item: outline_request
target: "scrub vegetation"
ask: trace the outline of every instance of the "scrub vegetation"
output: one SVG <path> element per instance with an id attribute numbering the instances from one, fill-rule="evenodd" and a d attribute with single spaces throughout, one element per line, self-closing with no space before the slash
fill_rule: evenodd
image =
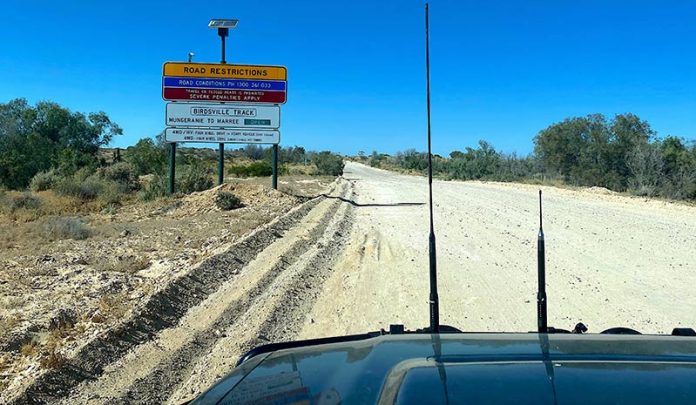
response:
<path id="1" fill-rule="evenodd" d="M 642 196 L 656 196 L 673 199 L 696 200 L 696 142 L 673 136 L 659 138 L 647 122 L 628 112 L 609 119 L 600 114 L 569 118 L 541 130 L 534 139 L 534 152 L 528 156 L 520 156 L 498 152 L 490 143 L 481 140 L 476 148 L 467 147 L 464 151 L 452 151 L 448 157 L 434 156 L 433 165 L 434 174 L 444 179 L 525 182 L 577 186 L 602 187 L 619 192 L 628 192 Z M 368 163 L 372 166 L 424 174 L 427 169 L 427 153 L 408 150 L 391 156 L 374 152 L 369 156 L 359 154 L 358 159 Z"/>
<path id="2" fill-rule="evenodd" d="M 16 99 L 0 105 L 0 188 L 23 192 L 0 195 L 0 210 L 14 214 L 16 219 L 32 220 L 44 215 L 58 215 L 62 213 L 54 207 L 42 210 L 42 197 L 36 194 L 46 192 L 78 201 L 81 206 L 77 211 L 106 210 L 112 212 L 127 202 L 152 201 L 167 196 L 167 173 L 169 148 L 160 134 L 154 138 L 142 138 L 135 145 L 124 149 L 105 149 L 106 145 L 123 132 L 104 112 L 85 114 L 71 111 L 55 103 L 42 101 L 31 107 L 25 99 Z M 211 149 L 179 147 L 177 151 L 176 170 L 176 197 L 209 189 L 215 185 L 217 152 Z M 328 152 L 315 153 L 293 145 L 293 147 L 279 147 L 279 175 L 341 175 L 343 166 L 341 156 Z M 234 178 L 267 177 L 272 175 L 272 148 L 252 144 L 234 149 L 228 145 L 225 155 L 226 176 Z M 74 213 L 74 204 L 62 199 L 70 205 L 64 211 Z M 56 198 L 50 197 L 55 204 Z"/>
<path id="3" fill-rule="evenodd" d="M 239 208 L 243 207 L 243 205 L 240 198 L 230 192 L 224 191 L 219 191 L 216 195 L 215 199 L 215 203 L 218 208 L 225 211 Z"/>

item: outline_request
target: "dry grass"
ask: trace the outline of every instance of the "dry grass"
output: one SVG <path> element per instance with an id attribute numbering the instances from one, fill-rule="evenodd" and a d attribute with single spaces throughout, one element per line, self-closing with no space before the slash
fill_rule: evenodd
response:
<path id="1" fill-rule="evenodd" d="M 35 221 L 40 218 L 46 216 L 74 215 L 98 212 L 102 209 L 102 204 L 98 201 L 94 201 L 86 202 L 74 197 L 57 194 L 49 190 L 34 193 L 10 191 L 2 198 L 0 210 L 10 219 L 21 223 Z M 39 203 L 33 203 L 30 201 L 39 201 Z"/>
<path id="2" fill-rule="evenodd" d="M 18 326 L 22 323 L 23 319 L 19 314 L 10 315 L 8 314 L 0 315 L 0 341 L 5 341 Z M 0 351 L 0 356 L 2 353 Z"/>
<path id="3" fill-rule="evenodd" d="M 105 316 L 98 312 L 99 313 L 94 314 L 90 319 L 90 321 L 96 324 L 100 324 L 106 322 L 107 320 Z"/>
<path id="4" fill-rule="evenodd" d="M 64 339 L 71 336 L 75 331 L 72 326 L 64 326 L 59 328 L 51 329 L 47 337 L 46 344 L 47 346 L 53 348 L 60 347 Z"/>
<path id="5" fill-rule="evenodd" d="M 76 330 L 71 326 L 67 326 L 65 327 L 57 328 L 50 331 L 44 343 L 45 349 L 50 352 L 54 352 L 60 349 L 65 343 L 66 339 L 71 338 L 75 334 Z"/>
<path id="6" fill-rule="evenodd" d="M 66 358 L 59 352 L 55 350 L 52 350 L 42 356 L 40 360 L 40 364 L 42 368 L 49 369 L 55 369 L 61 367 L 66 362 Z"/>
<path id="7" fill-rule="evenodd" d="M 4 390 L 9 384 L 9 376 L 3 373 L 10 368 L 12 362 L 10 358 L 10 353 L 0 353 L 0 391 Z"/>
<path id="8" fill-rule="evenodd" d="M 74 326 L 74 330 L 76 334 L 81 335 L 85 332 L 86 332 L 87 328 L 85 324 L 83 323 L 79 323 Z"/>
<path id="9" fill-rule="evenodd" d="M 10 357 L 10 353 L 4 352 L 6 353 L 0 353 L 0 373 L 4 371 L 10 367 L 11 363 Z M 0 380 L 0 388 L 2 387 L 2 383 Z"/>
<path id="10" fill-rule="evenodd" d="M 4 317 L 0 317 L 0 340 L 4 340 L 4 335 L 8 333 L 11 329 L 8 324 L 8 320 Z"/>
<path id="11" fill-rule="evenodd" d="M 17 223 L 7 218 L 0 218 L 0 229 L 3 229 L 0 233 L 0 249 L 4 250 L 8 250 L 15 247 L 28 244 L 37 239 L 32 224 Z"/>
<path id="12" fill-rule="evenodd" d="M 20 308 L 25 302 L 21 297 L 15 296 L 5 296 L 0 302 L 0 308 L 1 308 L 8 311 L 14 309 Z"/>
<path id="13" fill-rule="evenodd" d="M 107 260 L 101 259 L 93 264 L 94 269 L 101 272 L 118 272 L 132 275 L 149 267 L 152 262 L 145 256 L 137 256 L 122 256 Z"/>
<path id="14" fill-rule="evenodd" d="M 116 294 L 111 294 L 103 296 L 99 301 L 99 312 L 93 316 L 92 321 L 98 323 L 95 317 L 101 316 L 102 323 L 108 320 L 115 320 L 123 318 L 128 310 L 126 303 L 128 299 L 124 293 L 118 293 Z"/>
<path id="15" fill-rule="evenodd" d="M 32 341 L 25 344 L 21 346 L 20 351 L 21 354 L 26 357 L 32 357 L 38 354 L 39 352 L 39 346 L 37 342 L 32 340 Z"/>
<path id="16" fill-rule="evenodd" d="M 19 314 L 16 314 L 12 316 L 7 316 L 0 318 L 0 330 L 8 331 L 16 327 L 21 323 L 23 319 Z"/>
<path id="17" fill-rule="evenodd" d="M 65 239 L 84 240 L 91 236 L 92 231 L 85 223 L 82 219 L 75 217 L 52 217 L 46 219 L 43 224 L 43 236 L 49 240 L 60 240 Z"/>
<path id="18" fill-rule="evenodd" d="M 310 175 L 308 176 L 316 175 L 317 170 L 315 165 L 311 164 L 306 165 L 293 163 L 282 164 L 281 169 L 284 173 L 280 174 L 291 175 Z"/>

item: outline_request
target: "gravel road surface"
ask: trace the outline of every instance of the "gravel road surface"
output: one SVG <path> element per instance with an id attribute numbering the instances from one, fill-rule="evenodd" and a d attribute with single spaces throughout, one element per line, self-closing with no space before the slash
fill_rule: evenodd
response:
<path id="1" fill-rule="evenodd" d="M 542 187 L 544 197 L 544 228 L 546 239 L 549 325 L 570 330 L 578 322 L 584 322 L 593 333 L 615 326 L 627 326 L 645 333 L 670 333 L 674 326 L 696 327 L 696 225 L 696 206 L 620 195 L 598 188 L 576 190 Z M 535 329 L 537 276 L 538 186 L 504 183 L 434 181 L 434 193 L 441 322 L 468 331 L 529 331 Z M 428 236 L 427 205 L 414 205 L 428 202 L 426 178 L 401 175 L 349 162 L 343 176 L 354 184 L 355 222 L 351 238 L 302 332 L 303 337 L 354 333 L 387 328 L 389 323 L 403 323 L 410 329 L 428 326 Z"/>

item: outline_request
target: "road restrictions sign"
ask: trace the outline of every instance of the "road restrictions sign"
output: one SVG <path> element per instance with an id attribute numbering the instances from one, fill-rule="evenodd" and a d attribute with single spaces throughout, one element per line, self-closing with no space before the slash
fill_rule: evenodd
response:
<path id="1" fill-rule="evenodd" d="M 200 127 L 223 128 L 233 128 L 237 129 L 248 128 L 279 129 L 280 123 L 280 107 L 268 105 L 211 104 L 192 103 L 167 103 L 165 125 L 175 127 Z"/>
<path id="2" fill-rule="evenodd" d="M 163 99 L 171 101 L 200 101 L 281 104 L 286 102 L 287 94 L 287 68 L 280 66 L 241 65 L 172 62 L 165 62 L 163 69 Z"/>
<path id="3" fill-rule="evenodd" d="M 266 144 L 278 144 L 280 141 L 280 132 L 276 130 L 246 129 L 222 129 L 190 128 L 170 128 L 165 129 L 165 140 L 168 142 L 194 142 L 217 143 L 243 143 Z"/>

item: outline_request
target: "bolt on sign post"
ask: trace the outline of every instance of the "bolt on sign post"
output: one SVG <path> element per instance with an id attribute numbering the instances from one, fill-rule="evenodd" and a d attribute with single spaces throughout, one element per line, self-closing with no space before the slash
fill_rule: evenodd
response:
<path id="1" fill-rule="evenodd" d="M 230 29 L 236 27 L 238 20 L 211 20 L 208 27 L 216 28 L 221 39 L 221 63 L 193 63 L 189 53 L 189 62 L 167 62 L 163 64 L 162 97 L 167 102 L 165 120 L 165 141 L 171 144 L 169 192 L 174 193 L 175 157 L 177 142 L 219 143 L 218 164 L 218 184 L 222 184 L 224 179 L 224 143 L 249 143 L 273 145 L 273 171 L 272 186 L 277 189 L 278 144 L 280 140 L 280 105 L 287 101 L 287 68 L 282 66 L 226 64 L 225 41 Z"/>

